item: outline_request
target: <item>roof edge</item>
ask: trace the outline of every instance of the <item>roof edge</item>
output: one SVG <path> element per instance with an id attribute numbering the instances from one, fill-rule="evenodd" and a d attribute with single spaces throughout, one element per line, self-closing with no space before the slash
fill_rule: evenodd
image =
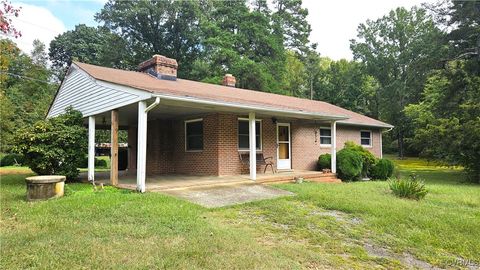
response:
<path id="1" fill-rule="evenodd" d="M 381 128 L 390 129 L 394 128 L 394 126 L 386 123 L 380 124 L 372 124 L 356 122 L 356 123 L 349 122 L 345 122 L 341 120 L 340 119 L 337 123 L 342 125 L 353 126 L 359 126 L 372 127 Z"/>

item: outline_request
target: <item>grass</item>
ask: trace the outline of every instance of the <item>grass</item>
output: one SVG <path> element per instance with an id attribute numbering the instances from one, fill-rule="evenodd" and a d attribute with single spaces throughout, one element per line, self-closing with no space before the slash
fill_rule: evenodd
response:
<path id="1" fill-rule="evenodd" d="M 275 199 L 216 209 L 208 209 L 171 197 L 157 193 L 140 194 L 111 188 L 95 193 L 87 184 L 66 184 L 66 197 L 32 204 L 25 201 L 24 174 L 5 174 L 1 176 L 0 194 L 2 219 L 0 225 L 1 248 L 0 269 L 45 268 L 148 268 L 213 269 L 224 268 L 249 269 L 253 268 L 274 269 L 330 268 L 349 269 L 382 268 L 386 269 L 407 268 L 402 256 L 407 254 L 436 266 L 461 269 L 463 261 L 480 264 L 480 185 L 463 183 L 464 176 L 461 170 L 435 167 L 419 159 L 406 159 L 398 162 L 402 176 L 415 173 L 424 179 L 429 193 L 422 201 L 417 201 L 397 198 L 390 193 L 386 182 L 359 182 L 343 184 L 283 184 L 278 187 L 295 192 L 296 196 Z M 368 246 L 389 251 L 393 256 L 373 256 Z"/>

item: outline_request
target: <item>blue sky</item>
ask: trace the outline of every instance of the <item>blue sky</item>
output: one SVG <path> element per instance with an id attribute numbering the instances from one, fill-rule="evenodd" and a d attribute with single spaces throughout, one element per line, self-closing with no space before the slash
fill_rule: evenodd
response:
<path id="1" fill-rule="evenodd" d="M 62 21 L 68 30 L 72 30 L 76 24 L 83 23 L 92 26 L 97 25 L 94 19 L 94 14 L 100 11 L 106 1 L 102 0 L 33 0 L 26 0 L 24 1 L 12 1 L 12 3 L 20 2 L 29 4 L 48 9 L 53 15 Z"/>
<path id="2" fill-rule="evenodd" d="M 336 60 L 343 58 L 352 59 L 349 40 L 356 37 L 358 25 L 369 19 L 376 19 L 381 17 L 399 6 L 410 8 L 423 2 L 432 2 L 436 0 L 303 0 L 303 4 L 309 11 L 308 21 L 312 27 L 310 40 L 318 44 L 318 50 L 322 56 L 327 56 Z M 15 41 L 24 52 L 31 52 L 33 39 L 39 39 L 46 44 L 48 49 L 50 41 L 63 32 L 71 30 L 78 24 L 85 24 L 91 26 L 97 25 L 94 19 L 94 15 L 101 10 L 107 0 L 11 0 L 14 5 L 23 7 L 18 18 L 14 21 L 14 25 L 21 31 L 23 36 Z"/>

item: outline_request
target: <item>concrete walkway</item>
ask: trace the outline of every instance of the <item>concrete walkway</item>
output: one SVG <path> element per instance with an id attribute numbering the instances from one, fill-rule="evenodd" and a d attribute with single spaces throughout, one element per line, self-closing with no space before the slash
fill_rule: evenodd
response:
<path id="1" fill-rule="evenodd" d="M 251 185 L 242 185 L 218 187 L 181 189 L 161 191 L 163 193 L 178 197 L 205 207 L 210 208 L 221 207 L 245 203 L 255 201 L 275 198 L 285 196 L 292 196 L 294 193 L 264 185 L 258 184 Z"/>

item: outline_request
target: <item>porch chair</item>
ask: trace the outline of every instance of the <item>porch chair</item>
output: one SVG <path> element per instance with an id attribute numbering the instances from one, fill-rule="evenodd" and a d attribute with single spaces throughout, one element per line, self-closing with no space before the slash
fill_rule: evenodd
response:
<path id="1" fill-rule="evenodd" d="M 275 173 L 275 170 L 273 166 L 274 165 L 273 158 L 274 157 L 264 157 L 263 153 L 257 153 L 256 156 L 256 165 L 259 166 L 265 166 L 264 169 L 264 173 L 265 173 L 269 165 L 271 167 L 272 173 Z M 243 153 L 239 152 L 239 158 L 242 164 L 245 165 L 249 165 L 250 160 L 249 155 L 249 153 Z"/>

